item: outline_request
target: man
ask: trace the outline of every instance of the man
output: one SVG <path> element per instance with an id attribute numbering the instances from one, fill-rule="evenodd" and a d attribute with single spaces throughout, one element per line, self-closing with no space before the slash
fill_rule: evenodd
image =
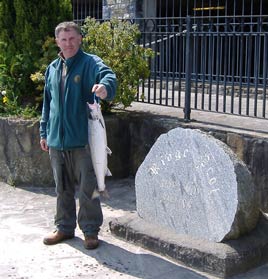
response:
<path id="1" fill-rule="evenodd" d="M 103 221 L 102 211 L 99 198 L 92 194 L 97 186 L 92 182 L 92 174 L 90 170 L 91 160 L 88 151 L 88 127 L 87 102 L 94 103 L 94 95 L 102 99 L 110 100 L 114 97 L 116 88 L 116 77 L 110 68 L 105 65 L 99 57 L 83 52 L 80 47 L 82 42 L 82 38 L 79 26 L 73 22 L 62 22 L 55 29 L 56 44 L 60 49 L 59 57 L 46 68 L 43 106 L 40 124 L 41 149 L 49 153 L 56 188 L 57 200 L 55 219 L 56 230 L 44 238 L 43 242 L 47 245 L 52 245 L 74 237 L 77 222 L 85 237 L 84 243 L 85 249 L 95 249 L 99 246 L 98 233 Z M 75 185 L 78 185 L 79 212 L 76 217 Z"/>

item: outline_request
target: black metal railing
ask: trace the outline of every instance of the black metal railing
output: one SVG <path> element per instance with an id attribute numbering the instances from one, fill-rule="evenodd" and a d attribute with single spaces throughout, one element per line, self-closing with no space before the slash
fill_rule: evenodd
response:
<path id="1" fill-rule="evenodd" d="M 155 14 L 155 18 L 145 18 L 129 19 L 134 23 L 139 24 L 142 33 L 142 37 L 139 43 L 154 50 L 156 56 L 149 61 L 151 74 L 147 80 L 143 80 L 138 90 L 137 101 L 167 106 L 179 107 L 184 109 L 186 119 L 190 119 L 191 110 L 202 110 L 264 118 L 268 118 L 267 105 L 268 37 L 268 9 L 267 0 L 149 0 L 144 0 L 144 7 L 147 7 L 147 12 L 142 10 L 143 5 L 137 6 L 137 13 L 145 16 L 150 8 L 150 14 Z M 73 0 L 73 14 L 76 21 L 82 24 L 86 17 L 90 16 L 100 20 L 109 20 L 108 16 L 103 18 L 105 9 L 113 9 L 114 4 L 99 0 Z M 122 0 L 116 4 L 117 9 L 120 5 L 123 11 L 129 1 Z"/>
<path id="2" fill-rule="evenodd" d="M 151 75 L 147 80 L 143 80 L 139 89 L 137 101 L 161 105 L 179 107 L 184 108 L 185 119 L 190 119 L 190 113 L 192 109 L 210 111 L 256 117 L 267 118 L 268 114 L 266 107 L 267 99 L 267 90 L 268 20 L 268 16 L 208 17 L 194 17 L 188 16 L 177 18 L 158 18 L 138 19 L 132 20 L 140 25 L 142 36 L 140 42 L 143 46 L 152 48 L 155 53 L 155 58 L 150 60 Z"/>

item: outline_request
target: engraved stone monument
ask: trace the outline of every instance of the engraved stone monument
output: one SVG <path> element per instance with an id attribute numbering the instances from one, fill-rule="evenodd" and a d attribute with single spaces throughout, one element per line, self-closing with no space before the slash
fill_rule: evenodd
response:
<path id="1" fill-rule="evenodd" d="M 158 226 L 169 229 L 178 234 L 185 234 L 196 238 L 219 242 L 228 239 L 235 239 L 255 228 L 259 215 L 259 211 L 256 194 L 250 173 L 246 166 L 227 145 L 207 134 L 198 130 L 176 128 L 160 136 L 137 171 L 135 180 L 137 211 L 141 218 Z"/>

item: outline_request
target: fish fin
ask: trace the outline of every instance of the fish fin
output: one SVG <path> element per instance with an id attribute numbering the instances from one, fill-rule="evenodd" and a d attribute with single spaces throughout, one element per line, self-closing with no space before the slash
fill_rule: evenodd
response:
<path id="1" fill-rule="evenodd" d="M 107 168 L 106 172 L 106 176 L 112 176 L 112 175 L 111 171 Z"/>
<path id="2" fill-rule="evenodd" d="M 102 128 L 105 129 L 105 124 L 101 121 L 103 120 L 99 118 L 99 120 L 98 118 L 100 125 L 101 123 Z"/>
<path id="3" fill-rule="evenodd" d="M 107 146 L 106 147 L 106 151 L 108 155 L 111 155 L 112 153 L 111 149 Z"/>

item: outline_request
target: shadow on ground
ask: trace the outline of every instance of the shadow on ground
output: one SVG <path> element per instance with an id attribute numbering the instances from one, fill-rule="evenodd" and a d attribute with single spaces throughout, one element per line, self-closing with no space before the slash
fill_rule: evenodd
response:
<path id="1" fill-rule="evenodd" d="M 99 249 L 95 250 L 85 250 L 83 247 L 83 239 L 77 237 L 71 241 L 68 241 L 68 245 L 78 250 L 88 256 L 96 259 L 101 265 L 106 266 L 110 269 L 113 269 L 118 272 L 133 276 L 137 278 L 155 278 L 153 279 L 161 278 L 178 279 L 178 274 L 180 274 L 179 278 L 201 279 L 206 277 L 195 272 L 180 266 L 176 265 L 169 261 L 159 257 L 153 255 L 140 253 L 138 247 L 136 253 L 133 253 L 118 246 L 113 245 L 113 244 L 103 240 L 100 243 Z M 154 264 L 152 269 L 152 263 Z"/>

